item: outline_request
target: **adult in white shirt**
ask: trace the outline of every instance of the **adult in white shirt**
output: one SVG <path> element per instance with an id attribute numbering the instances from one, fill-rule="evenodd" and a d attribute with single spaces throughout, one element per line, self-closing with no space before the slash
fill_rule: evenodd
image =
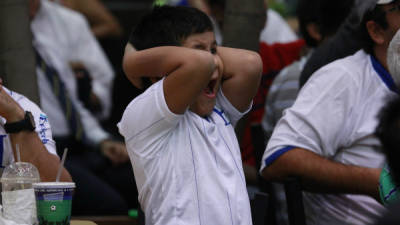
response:
<path id="1" fill-rule="evenodd" d="M 3 168 L 15 161 L 16 155 L 15 147 L 18 143 L 21 161 L 32 163 L 38 170 L 40 175 L 41 181 L 54 181 L 56 178 L 56 174 L 60 164 L 60 160 L 56 152 L 55 143 L 53 139 L 50 125 L 46 114 L 42 112 L 38 106 L 25 97 L 15 92 L 9 90 L 5 88 L 0 79 L 0 159 L 0 167 Z M 72 181 L 72 180 L 67 170 L 63 169 L 60 179 L 62 181 Z"/>
<path id="2" fill-rule="evenodd" d="M 238 143 L 234 131 L 235 124 L 249 109 L 261 76 L 262 65 L 260 57 L 257 53 L 245 50 L 217 47 L 211 22 L 207 16 L 196 8 L 164 6 L 160 8 L 156 8 L 140 22 L 133 32 L 130 41 L 139 51 L 128 47 L 124 57 L 124 70 L 130 80 L 142 77 L 149 77 L 156 82 L 129 104 L 118 126 L 125 139 L 134 171 L 139 193 L 139 198 L 148 225 L 207 224 L 229 225 L 233 224 L 246 225 L 252 224 L 249 202 Z"/>
<path id="3" fill-rule="evenodd" d="M 87 67 L 93 79 L 93 90 L 99 98 L 104 100 L 104 106 L 109 103 L 109 89 L 112 82 L 113 74 L 110 66 L 92 33 L 84 17 L 79 13 L 47 0 L 30 0 L 30 6 L 31 28 L 34 36 L 33 45 L 40 56 L 47 66 L 56 70 L 59 78 L 65 85 L 68 95 L 80 118 L 85 136 L 84 141 L 78 141 L 73 138 L 75 132 L 67 118 L 58 97 L 54 94 L 52 85 L 46 76 L 46 70 L 39 66 L 37 68 L 38 82 L 40 98 L 43 110 L 47 113 L 54 128 L 53 132 L 59 154 L 67 146 L 70 150 L 66 165 L 77 185 L 73 209 L 73 213 L 93 214 L 100 213 L 126 213 L 127 208 L 126 204 L 127 198 L 131 208 L 136 205 L 135 183 L 132 179 L 132 172 L 125 146 L 122 142 L 111 140 L 111 136 L 102 128 L 95 117 L 83 104 L 77 97 L 77 80 L 70 66 L 71 62 L 80 61 Z M 84 152 L 88 149 L 95 149 L 99 151 Z M 119 184 L 127 180 L 125 187 Z M 119 176 L 121 180 L 114 180 Z M 126 173 L 126 177 L 121 176 Z"/>
<path id="4" fill-rule="evenodd" d="M 362 25 L 364 37 L 368 40 L 364 49 L 351 56 L 336 61 L 323 67 L 315 73 L 301 90 L 293 106 L 286 111 L 283 117 L 278 123 L 269 142 L 263 157 L 261 171 L 263 176 L 269 180 L 282 180 L 289 176 L 299 177 L 304 190 L 304 201 L 307 220 L 307 224 L 372 224 L 376 218 L 382 214 L 383 206 L 375 199 L 379 199 L 378 188 L 380 171 L 385 161 L 384 156 L 380 149 L 380 143 L 374 134 L 377 123 L 377 114 L 388 98 L 398 94 L 397 87 L 394 83 L 391 75 L 387 72 L 386 53 L 389 44 L 394 34 L 400 27 L 400 20 L 399 1 L 379 0 L 374 6 L 365 13 Z"/>

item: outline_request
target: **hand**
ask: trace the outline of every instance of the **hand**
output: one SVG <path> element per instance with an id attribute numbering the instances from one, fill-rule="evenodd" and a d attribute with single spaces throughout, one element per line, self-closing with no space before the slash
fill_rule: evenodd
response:
<path id="1" fill-rule="evenodd" d="M 90 108 L 89 106 L 90 111 L 95 113 L 97 112 L 101 112 L 102 110 L 102 105 L 98 96 L 92 91 L 93 92 L 90 92 L 89 100 Z"/>
<path id="2" fill-rule="evenodd" d="M 13 122 L 18 121 L 23 119 L 25 114 L 24 110 L 20 107 L 18 103 L 14 101 L 14 99 L 3 89 L 2 80 L 0 77 L 0 116 L 4 117 L 7 121 L 8 122 Z"/>
<path id="3" fill-rule="evenodd" d="M 125 146 L 122 142 L 109 140 L 104 140 L 100 145 L 100 149 L 103 154 L 109 159 L 111 160 L 111 161 L 114 165 L 118 165 L 129 161 L 129 156 L 128 154 Z"/>

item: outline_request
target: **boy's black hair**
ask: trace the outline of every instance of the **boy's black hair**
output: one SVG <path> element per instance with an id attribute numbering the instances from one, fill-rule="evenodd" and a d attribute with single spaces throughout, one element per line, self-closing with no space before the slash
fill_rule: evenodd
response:
<path id="1" fill-rule="evenodd" d="M 312 47 L 316 47 L 318 45 L 318 41 L 314 39 L 308 34 L 307 27 L 308 24 L 313 23 L 317 26 L 322 37 L 323 38 L 333 35 L 344 21 L 349 14 L 354 4 L 354 0 L 338 0 L 334 1 L 324 0 L 299 0 L 297 4 L 297 15 L 299 22 L 299 30 L 307 45 Z"/>
<path id="2" fill-rule="evenodd" d="M 400 99 L 397 95 L 394 99 L 392 99 L 383 107 L 378 115 L 379 123 L 376 129 L 375 133 L 382 145 L 383 151 L 386 157 L 390 168 L 393 175 L 394 182 L 400 186 L 400 165 L 397 160 L 400 159 Z"/>
<path id="3" fill-rule="evenodd" d="M 143 17 L 136 27 L 133 30 L 130 36 L 129 41 L 137 50 L 141 50 L 159 46 L 181 46 L 186 38 L 191 35 L 209 31 L 213 31 L 213 26 L 208 16 L 201 11 L 195 8 L 179 6 L 155 6 L 151 12 Z"/>

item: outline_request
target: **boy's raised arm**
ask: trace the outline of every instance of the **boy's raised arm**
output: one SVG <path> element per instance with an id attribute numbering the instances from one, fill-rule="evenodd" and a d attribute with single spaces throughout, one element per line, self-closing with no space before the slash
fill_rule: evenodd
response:
<path id="1" fill-rule="evenodd" d="M 255 52 L 242 49 L 237 49 L 225 47 L 217 47 L 217 54 L 221 57 L 224 67 L 222 89 L 224 94 L 237 109 L 242 112 L 246 110 L 257 91 L 261 77 L 262 69 L 262 62 L 260 56 Z"/>
<path id="2" fill-rule="evenodd" d="M 184 113 L 187 108 L 195 99 L 208 83 L 212 74 L 216 67 L 214 58 L 210 52 L 181 47 L 167 46 L 157 47 L 139 51 L 132 48 L 128 47 L 125 53 L 123 61 L 123 68 L 128 79 L 132 80 L 140 77 L 159 78 L 166 76 L 164 83 L 164 94 L 166 102 L 170 110 L 175 113 L 180 114 Z"/>

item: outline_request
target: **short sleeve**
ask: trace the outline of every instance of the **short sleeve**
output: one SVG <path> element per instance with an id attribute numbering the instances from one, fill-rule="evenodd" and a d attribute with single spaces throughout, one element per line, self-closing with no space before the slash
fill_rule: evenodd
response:
<path id="1" fill-rule="evenodd" d="M 245 112 L 241 112 L 235 108 L 225 96 L 223 93 L 222 89 L 220 87 L 217 97 L 217 101 L 216 105 L 224 110 L 228 117 L 232 125 L 235 127 L 237 121 L 247 113 L 250 111 L 252 105 L 252 101 L 249 105 L 247 109 Z"/>
<path id="2" fill-rule="evenodd" d="M 349 123 L 351 120 L 351 113 L 355 105 L 355 99 L 358 99 L 357 85 L 350 72 L 338 64 L 334 63 L 323 68 L 317 71 L 306 85 L 301 90 L 293 106 L 284 112 L 283 116 L 279 121 L 275 129 L 264 153 L 261 170 L 270 164 L 282 154 L 294 147 L 306 149 L 328 158 L 333 156 L 336 152 L 339 146 L 344 144 L 351 131 Z"/>
<path id="3" fill-rule="evenodd" d="M 153 152 L 153 149 L 161 149 L 153 147 L 156 145 L 161 144 L 166 141 L 170 130 L 176 127 L 180 119 L 183 115 L 174 114 L 174 113 L 170 111 L 164 98 L 163 85 L 164 79 L 154 84 L 143 93 L 135 98 L 127 107 L 124 112 L 121 120 L 118 124 L 119 131 L 124 138 L 128 148 L 128 150 L 141 157 L 153 157 L 158 155 L 158 152 Z"/>
<path id="4" fill-rule="evenodd" d="M 24 96 L 12 91 L 6 89 L 10 95 L 24 110 L 29 111 L 31 112 L 34 118 L 36 127 L 35 131 L 38 135 L 41 141 L 44 145 L 50 154 L 57 155 L 55 142 L 52 137 L 52 133 L 50 123 L 49 123 L 47 115 L 34 103 Z"/>

